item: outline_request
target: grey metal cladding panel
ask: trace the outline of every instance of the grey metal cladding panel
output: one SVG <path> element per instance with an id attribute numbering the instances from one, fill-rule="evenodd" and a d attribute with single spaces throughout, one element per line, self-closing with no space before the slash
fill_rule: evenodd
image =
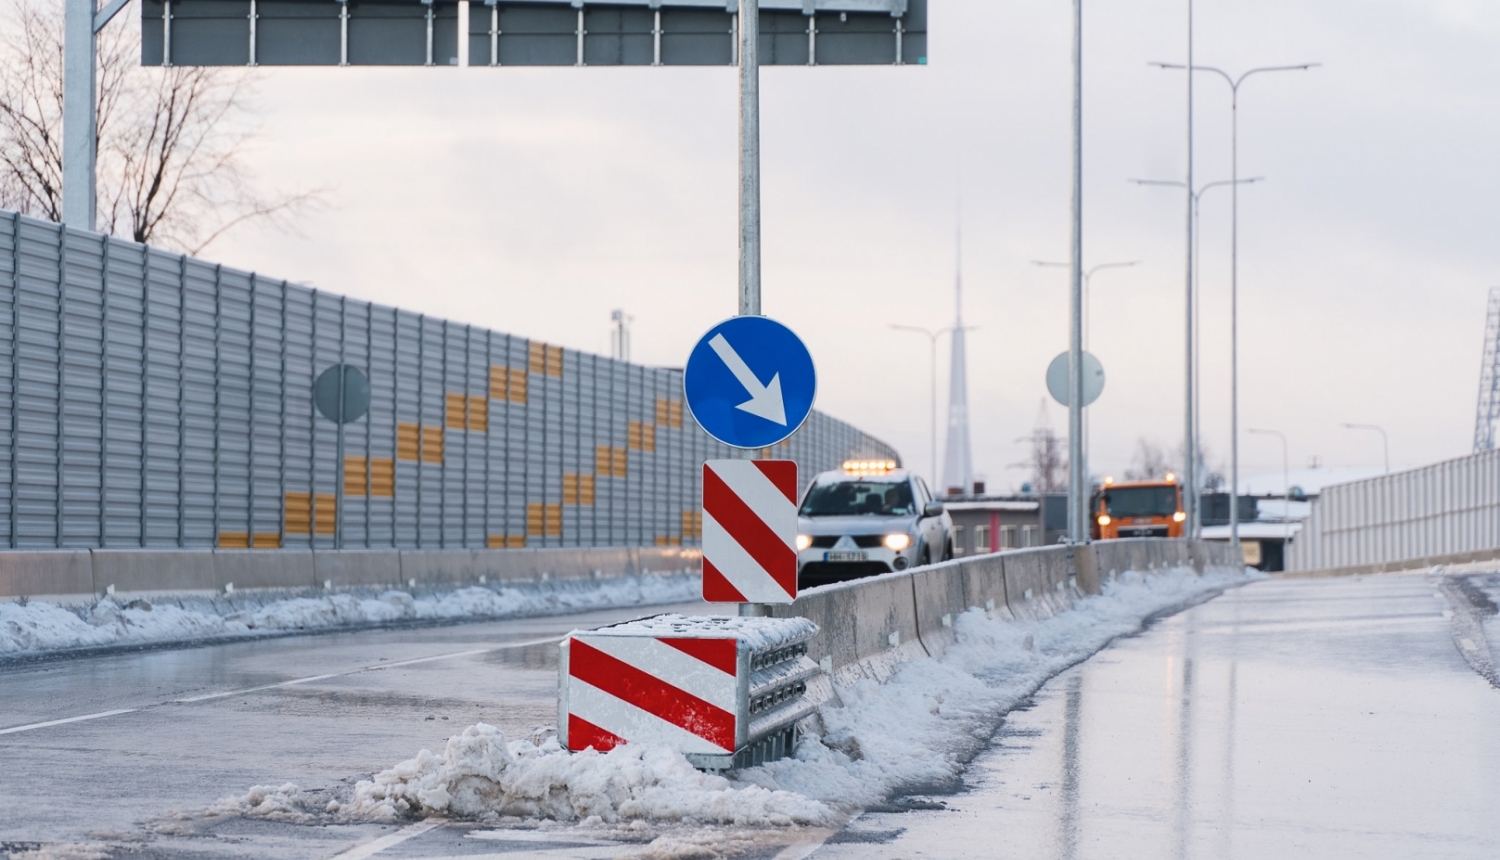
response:
<path id="1" fill-rule="evenodd" d="M 541 7 L 512 6 L 500 8 L 498 48 L 500 65 L 544 66 L 549 65 L 575 65 L 577 60 L 577 10 L 567 7 Z M 476 57 L 489 57 L 489 48 L 487 41 L 480 53 L 471 52 L 470 62 L 474 63 Z M 471 5 L 471 23 L 488 16 L 473 14 L 475 8 Z"/>
<path id="2" fill-rule="evenodd" d="M 337 65 L 340 60 L 340 28 L 338 3 L 279 2 L 264 0 L 258 5 L 257 40 L 257 63 L 264 65 Z"/>
<path id="3" fill-rule="evenodd" d="M 655 58 L 654 35 L 655 17 L 650 10 L 600 7 L 585 7 L 584 63 L 588 65 L 651 65 Z"/>
<path id="4" fill-rule="evenodd" d="M 664 65 L 732 65 L 734 57 L 733 15 L 721 11 L 707 10 L 674 10 L 663 14 L 662 33 L 662 61 Z"/>
<path id="5" fill-rule="evenodd" d="M 244 65 L 249 63 L 249 0 L 174 0 L 172 7 L 172 60 L 174 65 Z M 143 65 L 160 65 L 162 61 L 160 41 L 163 33 L 161 10 L 157 11 L 153 19 L 146 19 L 143 7 L 143 27 L 156 31 L 157 41 L 153 62 L 147 63 L 143 44 Z"/>
<path id="6" fill-rule="evenodd" d="M 881 56 L 886 56 L 892 64 L 897 61 L 896 19 L 877 16 L 850 16 L 841 21 L 838 15 L 826 14 L 817 15 L 816 58 L 818 65 L 866 64 L 874 62 Z M 903 34 L 902 41 L 903 55 L 914 36 L 910 34 Z M 903 62 L 910 62 L 903 56 Z"/>
<path id="7" fill-rule="evenodd" d="M 424 65 L 427 58 L 427 9 L 432 8 L 434 20 L 432 26 L 432 56 L 434 65 L 457 65 L 457 29 L 458 13 L 456 4 L 439 4 L 429 7 L 419 4 L 349 3 L 348 36 L 349 64 L 354 65 Z"/>

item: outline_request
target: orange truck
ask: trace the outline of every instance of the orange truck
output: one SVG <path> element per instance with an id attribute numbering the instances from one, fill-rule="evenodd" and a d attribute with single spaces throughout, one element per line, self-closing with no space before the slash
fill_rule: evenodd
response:
<path id="1" fill-rule="evenodd" d="M 1115 483 L 1109 478 L 1094 498 L 1092 531 L 1094 538 L 1098 540 L 1139 537 L 1177 538 L 1183 536 L 1185 516 L 1183 509 L 1181 488 L 1171 473 L 1164 480 Z"/>

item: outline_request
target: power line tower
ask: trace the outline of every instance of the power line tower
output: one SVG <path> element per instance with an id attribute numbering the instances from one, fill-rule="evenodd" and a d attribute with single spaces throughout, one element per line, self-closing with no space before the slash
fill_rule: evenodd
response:
<path id="1" fill-rule="evenodd" d="M 1493 287 L 1490 292 L 1475 430 L 1474 452 L 1493 450 L 1496 446 L 1496 423 L 1500 416 L 1500 287 Z"/>

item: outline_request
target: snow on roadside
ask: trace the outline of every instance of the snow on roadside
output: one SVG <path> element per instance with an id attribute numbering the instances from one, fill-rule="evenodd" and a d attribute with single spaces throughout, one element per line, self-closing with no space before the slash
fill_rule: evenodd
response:
<path id="1" fill-rule="evenodd" d="M 275 635 L 286 632 L 364 626 L 403 620 L 472 619 L 547 615 L 584 609 L 655 605 L 696 600 L 700 591 L 696 574 L 678 573 L 513 585 L 498 584 L 418 591 L 365 589 L 312 595 L 248 593 L 210 598 L 199 596 L 119 601 L 109 596 L 91 604 L 66 606 L 40 601 L 0 602 L 0 657 L 26 655 L 71 648 L 199 640 L 230 636 Z"/>
<path id="2" fill-rule="evenodd" d="M 498 816 L 604 824 L 647 821 L 741 826 L 836 825 L 854 812 L 898 792 L 952 781 L 989 739 L 1005 713 L 1026 699 L 1051 676 L 1097 652 L 1114 638 L 1136 632 L 1152 615 L 1202 599 L 1248 580 L 1240 575 L 1196 575 L 1190 570 L 1172 570 L 1145 577 L 1130 572 L 1105 585 L 1104 595 L 1082 599 L 1073 610 L 1043 621 L 999 622 L 974 608 L 955 619 L 956 644 L 941 658 L 910 660 L 882 685 L 866 679 L 838 689 L 838 696 L 819 710 L 820 731 L 804 737 L 795 757 L 722 777 L 698 773 L 678 754 L 661 746 L 628 744 L 607 753 L 567 754 L 553 738 L 507 741 L 500 730 L 482 723 L 451 739 L 440 755 L 427 750 L 357 785 L 350 801 L 329 803 L 327 810 L 346 817 L 389 820 L 415 815 Z"/>

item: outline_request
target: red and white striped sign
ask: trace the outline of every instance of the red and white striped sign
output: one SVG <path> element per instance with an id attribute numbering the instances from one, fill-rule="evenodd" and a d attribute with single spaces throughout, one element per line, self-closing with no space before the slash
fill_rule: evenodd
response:
<path id="1" fill-rule="evenodd" d="M 797 464 L 790 460 L 712 460 L 704 464 L 703 507 L 703 599 L 712 602 L 790 604 L 797 598 L 796 507 Z"/>
<path id="2" fill-rule="evenodd" d="M 725 754 L 735 752 L 737 742 L 738 640 L 731 638 L 653 637 L 574 633 L 569 639 L 567 657 L 566 748 L 577 752 L 591 747 L 604 752 L 628 741 L 669 743 L 683 753 Z"/>

